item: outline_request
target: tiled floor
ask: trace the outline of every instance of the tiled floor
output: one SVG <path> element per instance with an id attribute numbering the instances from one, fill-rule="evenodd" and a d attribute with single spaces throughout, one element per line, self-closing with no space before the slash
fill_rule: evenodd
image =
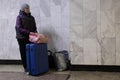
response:
<path id="1" fill-rule="evenodd" d="M 47 73 L 60 74 L 70 74 L 70 76 L 68 80 L 120 80 L 120 72 L 104 72 L 90 71 L 92 72 L 88 71 L 68 71 L 58 72 L 54 70 L 51 70 Z M 0 65 L 0 71 L 3 72 L 7 71 L 8 73 L 8 71 L 15 72 L 24 72 L 24 70 L 22 66 L 23 65 Z"/>

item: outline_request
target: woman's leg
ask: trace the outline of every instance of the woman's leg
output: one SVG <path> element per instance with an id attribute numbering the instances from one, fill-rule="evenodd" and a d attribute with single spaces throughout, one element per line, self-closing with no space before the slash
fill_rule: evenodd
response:
<path id="1" fill-rule="evenodd" d="M 17 39 L 19 46 L 19 47 L 21 58 L 23 65 L 23 66 L 26 71 L 26 44 L 30 43 L 29 40 L 23 39 Z"/>

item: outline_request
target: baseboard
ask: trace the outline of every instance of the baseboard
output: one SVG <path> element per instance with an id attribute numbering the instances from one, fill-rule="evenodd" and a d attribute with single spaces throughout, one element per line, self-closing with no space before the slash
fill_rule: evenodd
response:
<path id="1" fill-rule="evenodd" d="M 13 64 L 17 65 L 21 65 L 22 63 L 22 61 L 20 60 L 0 60 L 0 64 L 3 65 L 15 65 Z"/>
<path id="2" fill-rule="evenodd" d="M 70 68 L 71 71 L 101 71 L 114 72 L 120 72 L 120 66 L 116 66 L 106 65 L 71 65 Z M 0 60 L 0 65 L 21 65 L 22 63 L 22 61 L 20 60 Z"/>
<path id="3" fill-rule="evenodd" d="M 114 72 L 120 72 L 120 66 L 113 66 L 109 65 L 111 66 L 107 65 L 108 66 L 104 65 L 71 65 L 70 70 L 73 71 L 101 71 Z"/>

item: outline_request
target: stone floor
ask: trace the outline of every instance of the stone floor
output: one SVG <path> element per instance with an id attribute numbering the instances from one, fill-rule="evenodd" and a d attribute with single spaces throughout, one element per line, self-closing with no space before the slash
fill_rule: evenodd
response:
<path id="1" fill-rule="evenodd" d="M 51 70 L 47 73 L 60 74 L 70 74 L 70 76 L 68 80 L 120 80 L 120 72 L 104 72 L 90 71 L 67 71 L 59 72 L 52 70 Z M 23 65 L 0 65 L 0 71 L 3 72 L 7 71 L 8 73 L 8 71 L 13 72 L 23 72 L 24 70 L 22 66 Z"/>
<path id="2" fill-rule="evenodd" d="M 74 71 L 73 73 L 73 71 L 69 74 L 71 75 L 69 79 L 70 80 L 120 80 L 120 72 L 97 72 L 93 71 L 95 72 L 91 71 L 93 72 L 85 71 Z"/>
<path id="3" fill-rule="evenodd" d="M 0 72 L 24 72 L 24 70 L 22 66 L 23 65 L 0 65 Z M 58 71 L 53 70 L 49 70 L 48 74 L 49 73 L 58 74 L 70 74 L 70 71 L 56 72 Z"/>

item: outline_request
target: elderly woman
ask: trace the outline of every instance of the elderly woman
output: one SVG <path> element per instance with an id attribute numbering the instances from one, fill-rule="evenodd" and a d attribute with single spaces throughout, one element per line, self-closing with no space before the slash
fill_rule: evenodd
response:
<path id="1" fill-rule="evenodd" d="M 23 65 L 23 66 L 26 72 L 26 44 L 30 43 L 29 39 L 29 35 L 36 33 L 37 31 L 35 20 L 33 16 L 32 16 L 30 12 L 30 8 L 28 4 L 22 4 L 21 7 L 20 11 L 18 17 L 17 15 L 15 30 L 16 28 L 16 37 L 19 45 L 20 53 Z"/>

